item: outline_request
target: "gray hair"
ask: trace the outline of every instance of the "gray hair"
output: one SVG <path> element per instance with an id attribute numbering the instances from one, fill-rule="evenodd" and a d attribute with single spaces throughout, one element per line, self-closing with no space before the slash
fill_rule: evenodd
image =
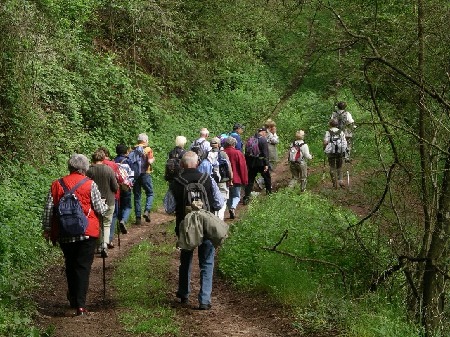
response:
<path id="1" fill-rule="evenodd" d="M 85 174 L 89 168 L 89 161 L 87 157 L 85 155 L 81 154 L 73 154 L 68 161 L 68 169 L 70 173 L 74 172 L 78 172 L 82 174 Z"/>
<path id="2" fill-rule="evenodd" d="M 234 137 L 230 136 L 228 136 L 225 140 L 225 147 L 235 147 L 237 143 L 237 141 Z"/>
<path id="3" fill-rule="evenodd" d="M 198 156 L 195 152 L 191 151 L 187 151 L 183 156 L 181 159 L 181 166 L 184 168 L 196 168 L 198 165 Z"/>
<path id="4" fill-rule="evenodd" d="M 175 141 L 175 145 L 179 147 L 184 147 L 187 141 L 186 137 L 184 136 L 177 136 Z"/>
<path id="5" fill-rule="evenodd" d="M 148 143 L 148 136 L 144 133 L 142 133 L 138 135 L 138 142 L 143 142 Z"/>
<path id="6" fill-rule="evenodd" d="M 209 135 L 209 130 L 206 128 L 202 128 L 200 131 L 200 135 L 206 137 L 210 136 Z"/>

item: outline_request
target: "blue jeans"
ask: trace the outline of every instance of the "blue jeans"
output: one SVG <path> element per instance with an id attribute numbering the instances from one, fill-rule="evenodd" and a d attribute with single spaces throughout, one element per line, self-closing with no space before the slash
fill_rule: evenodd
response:
<path id="1" fill-rule="evenodd" d="M 215 251 L 213 244 L 210 240 L 205 240 L 198 248 L 198 255 L 200 271 L 200 290 L 198 296 L 198 300 L 200 304 L 211 304 L 211 298 L 213 275 Z M 180 256 L 179 279 L 177 297 L 182 298 L 188 298 L 190 293 L 190 278 L 192 266 L 193 250 L 181 250 Z"/>
<path id="2" fill-rule="evenodd" d="M 145 211 L 150 211 L 152 207 L 154 195 L 153 191 L 153 187 L 151 175 L 147 173 L 141 175 L 134 181 L 133 190 L 134 198 L 135 214 L 136 218 L 141 218 L 141 189 L 143 188 L 145 192 L 146 196 Z"/>
<path id="3" fill-rule="evenodd" d="M 122 221 L 126 224 L 130 215 L 132 208 L 132 193 L 130 189 L 126 191 L 122 190 L 120 192 L 120 199 L 115 201 L 115 209 L 111 225 L 110 236 L 110 242 L 112 242 L 115 234 L 115 227 L 117 220 Z"/>
<path id="4" fill-rule="evenodd" d="M 229 209 L 236 209 L 238 204 L 239 204 L 241 196 L 240 197 L 241 191 L 241 187 L 240 185 L 238 186 L 233 185 L 229 187 L 229 198 L 227 201 L 228 210 Z"/>
<path id="5" fill-rule="evenodd" d="M 125 191 L 121 190 L 120 193 L 120 198 L 118 218 L 121 222 L 127 223 L 132 209 L 132 194 L 131 190 Z"/>

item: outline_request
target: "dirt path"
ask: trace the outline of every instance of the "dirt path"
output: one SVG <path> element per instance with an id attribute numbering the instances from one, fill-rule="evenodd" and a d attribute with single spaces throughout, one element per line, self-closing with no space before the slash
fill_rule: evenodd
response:
<path id="1" fill-rule="evenodd" d="M 177 303 L 175 295 L 178 271 L 179 253 L 175 250 L 172 257 L 170 271 L 171 293 L 167 294 L 168 301 L 175 310 L 182 323 L 182 336 L 187 337 L 217 336 L 226 337 L 272 337 L 303 336 L 292 326 L 289 311 L 260 294 L 240 293 L 215 274 L 214 280 L 211 310 L 205 311 L 196 310 L 197 303 L 193 300 L 191 306 L 183 307 Z M 107 288 L 106 301 L 103 301 L 103 289 L 102 258 L 96 257 L 92 269 L 87 304 L 90 314 L 87 318 L 74 316 L 74 310 L 69 308 L 65 297 L 66 285 L 63 262 L 47 271 L 41 290 L 34 296 L 39 308 L 35 323 L 42 328 L 54 327 L 53 336 L 59 337 L 110 336 L 135 336 L 125 332 L 118 319 L 120 309 L 116 303 L 114 290 L 109 284 Z M 175 243 L 175 239 L 168 231 L 168 223 L 174 218 L 161 212 L 152 213 L 152 222 L 138 227 L 132 225 L 128 235 L 121 235 L 121 246 L 110 250 L 110 255 L 106 260 L 106 281 L 111 280 L 116 263 L 134 245 L 144 240 L 149 240 L 154 243 L 163 242 Z M 280 164 L 273 175 L 274 179 L 273 185 L 275 190 L 278 186 L 285 185 L 289 176 L 288 167 L 284 164 Z M 192 282 L 192 298 L 195 299 L 199 284 L 197 254 L 194 255 Z M 241 204 L 236 212 L 238 216 L 245 209 Z"/>

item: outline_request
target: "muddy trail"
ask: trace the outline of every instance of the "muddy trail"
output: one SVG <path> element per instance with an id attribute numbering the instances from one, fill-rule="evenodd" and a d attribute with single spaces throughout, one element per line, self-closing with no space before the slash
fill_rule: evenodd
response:
<path id="1" fill-rule="evenodd" d="M 121 309 L 117 303 L 115 291 L 110 282 L 118 261 L 126 255 L 130 248 L 146 239 L 154 244 L 163 243 L 175 244 L 176 240 L 170 227 L 174 218 L 160 210 L 152 213 L 152 221 L 139 226 L 130 226 L 128 234 L 120 236 L 121 244 L 118 248 L 116 237 L 115 248 L 109 250 L 109 257 L 105 259 L 106 273 L 106 297 L 103 291 L 103 260 L 97 255 L 93 263 L 87 300 L 88 316 L 75 316 L 74 309 L 70 309 L 66 297 L 66 281 L 63 261 L 46 271 L 39 291 L 34 295 L 38 308 L 35 324 L 44 329 L 52 327 L 54 337 L 115 336 L 137 336 L 126 332 L 119 320 Z M 273 337 L 306 336 L 295 329 L 289 309 L 281 306 L 264 294 L 243 293 L 236 290 L 215 272 L 212 299 L 212 308 L 208 310 L 197 310 L 196 295 L 199 287 L 198 262 L 196 254 L 194 254 L 192 281 L 192 300 L 189 306 L 181 306 L 175 296 L 178 275 L 179 253 L 174 249 L 171 260 L 168 280 L 170 292 L 166 296 L 167 304 L 176 310 L 176 316 L 181 321 L 182 337 L 216 336 L 227 337 Z M 287 184 L 290 174 L 286 163 L 280 163 L 273 174 L 273 184 L 274 190 Z M 237 210 L 237 221 L 246 208 L 241 203 Z M 328 331 L 314 336 L 331 336 Z M 330 188 L 328 182 L 324 182 L 322 188 Z M 323 174 L 317 170 L 314 174 Z M 225 219 L 232 226 L 231 220 Z"/>

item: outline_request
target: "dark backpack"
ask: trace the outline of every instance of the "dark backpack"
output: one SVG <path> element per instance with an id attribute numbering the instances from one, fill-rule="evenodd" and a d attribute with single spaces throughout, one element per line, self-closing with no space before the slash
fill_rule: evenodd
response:
<path id="1" fill-rule="evenodd" d="M 259 157 L 260 155 L 260 151 L 258 138 L 255 136 L 251 136 L 247 141 L 245 147 L 245 153 L 247 156 L 254 157 Z"/>
<path id="2" fill-rule="evenodd" d="M 302 155 L 301 148 L 305 143 L 304 142 L 300 144 L 293 142 L 291 145 L 289 152 L 289 156 L 288 161 L 291 162 L 298 162 L 302 161 L 303 157 Z"/>
<path id="3" fill-rule="evenodd" d="M 181 159 L 184 154 L 186 151 L 178 147 L 169 152 L 168 159 L 166 162 L 165 169 L 165 173 L 164 178 L 166 181 L 170 181 L 174 179 L 174 177 L 181 173 Z"/>
<path id="4" fill-rule="evenodd" d="M 57 211 L 59 226 L 59 233 L 60 237 L 69 237 L 81 235 L 85 233 L 88 224 L 88 220 L 77 197 L 74 192 L 87 181 L 90 179 L 87 177 L 78 182 L 70 191 L 67 187 L 62 179 L 58 180 L 64 191 L 64 194 L 59 201 L 57 207 Z"/>
<path id="5" fill-rule="evenodd" d="M 139 177 L 141 173 L 144 173 L 144 165 L 145 155 L 143 146 L 137 146 L 128 154 L 128 158 L 130 165 L 131 169 L 133 170 L 135 179 Z"/>
<path id="6" fill-rule="evenodd" d="M 220 181 L 218 182 L 226 182 L 230 180 L 231 178 L 231 174 L 228 162 L 224 157 L 222 157 L 220 150 L 218 153 L 218 163 L 219 169 Z"/>
<path id="7" fill-rule="evenodd" d="M 342 113 L 337 112 L 335 113 L 335 117 L 338 122 L 337 128 L 342 131 L 344 131 L 346 125 L 347 119 L 347 112 L 345 111 L 340 112 Z"/>
<path id="8" fill-rule="evenodd" d="M 205 141 L 206 140 L 203 140 L 200 142 L 199 143 L 197 139 L 192 146 L 191 149 L 191 151 L 195 152 L 198 156 L 199 160 L 199 164 L 200 163 L 205 159 L 208 157 L 208 151 L 205 151 L 202 145 Z"/>
<path id="9" fill-rule="evenodd" d="M 185 213 L 187 214 L 191 212 L 196 210 L 203 209 L 209 211 L 210 207 L 208 197 L 204 185 L 208 178 L 208 174 L 203 173 L 198 182 L 189 182 L 184 178 L 179 175 L 173 179 L 184 186 L 183 200 L 185 207 Z"/>
<path id="10" fill-rule="evenodd" d="M 330 136 L 329 141 L 325 148 L 324 152 L 327 154 L 344 154 L 346 150 L 346 148 L 342 142 L 342 138 L 345 138 L 340 129 L 336 132 L 329 130 L 329 134 Z"/>

